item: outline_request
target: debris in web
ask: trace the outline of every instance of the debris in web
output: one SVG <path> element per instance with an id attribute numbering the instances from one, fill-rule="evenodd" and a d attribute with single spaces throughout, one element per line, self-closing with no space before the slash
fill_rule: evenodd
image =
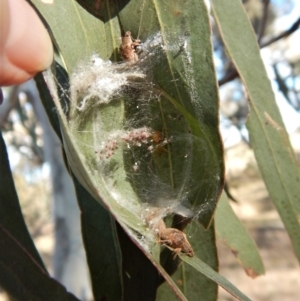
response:
<path id="1" fill-rule="evenodd" d="M 205 210 L 211 210 L 214 205 L 207 200 L 204 207 L 194 206 L 194 200 L 200 185 L 194 175 L 196 160 L 194 156 L 195 151 L 202 154 L 201 162 L 207 162 L 209 155 L 204 140 L 190 133 L 188 124 L 180 111 L 170 100 L 165 97 L 160 88 L 153 79 L 155 66 L 164 66 L 164 51 L 176 46 L 180 51 L 186 52 L 185 59 L 192 60 L 188 55 L 188 41 L 184 40 L 183 46 L 179 45 L 164 45 L 160 31 L 144 42 L 132 38 L 130 32 L 126 32 L 120 47 L 121 55 L 125 62 L 117 63 L 106 61 L 95 55 L 89 60 L 80 64 L 70 78 L 71 86 L 71 102 L 75 111 L 70 121 L 77 133 L 78 144 L 91 151 L 87 159 L 91 174 L 96 174 L 97 178 L 116 202 L 123 208 L 132 212 L 137 216 L 149 231 L 149 237 L 142 238 L 153 242 L 153 234 L 155 240 L 171 249 L 176 255 L 180 252 L 193 257 L 193 250 L 184 233 L 177 229 L 166 227 L 164 220 L 166 216 L 178 214 L 189 219 L 197 217 Z M 169 82 L 177 80 L 171 77 Z M 205 178 L 201 185 L 205 185 Z"/>

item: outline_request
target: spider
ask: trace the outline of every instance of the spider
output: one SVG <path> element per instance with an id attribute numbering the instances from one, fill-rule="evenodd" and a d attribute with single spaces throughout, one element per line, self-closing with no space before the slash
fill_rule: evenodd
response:
<path id="1" fill-rule="evenodd" d="M 133 39 L 130 31 L 127 31 L 122 39 L 122 42 L 119 48 L 122 59 L 130 64 L 135 64 L 139 59 L 137 53 L 137 47 L 141 45 L 141 41 L 138 39 Z"/>

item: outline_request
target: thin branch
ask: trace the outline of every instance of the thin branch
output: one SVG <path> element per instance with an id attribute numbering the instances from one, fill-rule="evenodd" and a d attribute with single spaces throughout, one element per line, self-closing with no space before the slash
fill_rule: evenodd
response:
<path id="1" fill-rule="evenodd" d="M 264 35 L 266 27 L 268 16 L 269 9 L 268 11 L 270 0 L 264 0 L 264 5 L 262 18 L 261 18 L 257 35 L 257 39 L 259 44 L 260 44 L 261 40 Z"/>
<path id="2" fill-rule="evenodd" d="M 265 47 L 277 41 L 290 35 L 294 32 L 299 29 L 300 23 L 300 16 L 296 22 L 294 22 L 294 23 L 290 28 L 279 35 L 270 39 L 270 40 L 266 42 L 261 44 L 260 47 L 261 48 Z"/>
<path id="3" fill-rule="evenodd" d="M 277 36 L 272 38 L 268 41 L 264 43 L 261 43 L 260 48 L 263 48 L 270 45 L 271 44 L 290 35 L 298 29 L 300 25 L 300 16 L 297 21 L 293 23 L 293 25 L 287 30 Z M 220 86 L 238 77 L 239 75 L 236 69 L 232 70 L 228 73 L 220 80 L 218 82 L 219 86 Z"/>

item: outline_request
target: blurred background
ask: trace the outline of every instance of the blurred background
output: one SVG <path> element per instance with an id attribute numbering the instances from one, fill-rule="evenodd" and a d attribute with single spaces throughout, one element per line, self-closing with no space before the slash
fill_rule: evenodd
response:
<path id="1" fill-rule="evenodd" d="M 51 274 L 62 283 L 81 300 L 92 300 L 85 255 L 80 234 L 80 214 L 76 201 L 73 185 L 65 168 L 59 141 L 52 129 L 40 101 L 34 81 L 30 81 L 19 86 L 4 88 L 4 101 L 0 108 L 0 126 L 7 145 L 11 167 L 23 212 L 28 228 L 43 259 Z M 256 242 L 266 268 L 266 275 L 253 279 L 249 278 L 238 264 L 234 256 L 227 247 L 218 242 L 220 265 L 220 272 L 250 298 L 259 301 L 287 301 L 300 300 L 300 284 L 299 265 L 294 255 L 290 241 L 269 196 L 257 167 L 245 125 L 248 113 L 247 95 L 235 69 L 227 55 L 218 31 L 212 19 L 215 62 L 220 89 L 220 126 L 225 148 L 226 170 L 226 185 L 233 208 Z M 274 93 L 294 149 L 300 162 L 300 33 L 299 29 L 300 19 L 300 0 L 247 0 L 243 2 L 256 34 L 268 75 L 271 81 Z M 219 300 L 235 300 L 220 288 Z M 10 300 L 0 288 L 0 301 Z"/>

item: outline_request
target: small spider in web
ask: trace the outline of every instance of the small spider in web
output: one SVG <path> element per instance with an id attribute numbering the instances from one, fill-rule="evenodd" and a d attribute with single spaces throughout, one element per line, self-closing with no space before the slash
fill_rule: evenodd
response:
<path id="1" fill-rule="evenodd" d="M 159 239 L 158 242 L 159 243 L 164 245 L 174 252 L 174 259 L 180 253 L 185 254 L 190 257 L 194 257 L 194 253 L 193 249 L 188 240 L 185 233 L 175 228 L 167 228 L 162 218 L 155 225 L 154 227 L 152 226 Z"/>
<path id="2" fill-rule="evenodd" d="M 139 58 L 138 59 L 137 48 L 141 45 L 141 41 L 138 39 L 133 39 L 130 31 L 127 31 L 122 39 L 122 42 L 119 48 L 122 59 L 126 62 L 132 65 L 138 62 Z"/>

